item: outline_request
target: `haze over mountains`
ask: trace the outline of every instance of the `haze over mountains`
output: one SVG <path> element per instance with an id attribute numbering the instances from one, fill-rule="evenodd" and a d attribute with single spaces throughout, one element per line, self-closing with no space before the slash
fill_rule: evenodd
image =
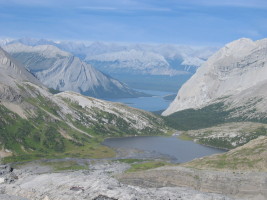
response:
<path id="1" fill-rule="evenodd" d="M 19 61 L 46 86 L 61 91 L 74 91 L 89 96 L 104 98 L 111 98 L 134 97 L 142 96 L 143 94 L 132 89 L 131 89 L 125 84 L 99 71 L 90 65 L 80 60 L 80 58 L 74 56 L 70 53 L 61 50 L 55 46 L 49 45 L 28 46 L 20 43 L 14 43 L 4 47 L 13 57 Z"/>
<path id="2" fill-rule="evenodd" d="M 86 44 L 82 43 L 67 41 L 54 41 L 42 39 L 38 40 L 38 39 L 23 38 L 15 40 L 7 39 L 1 42 L 7 44 L 16 43 L 20 43 L 31 46 L 42 45 L 46 45 L 48 44 L 56 46 L 61 49 L 69 52 L 83 59 L 89 63 L 95 64 L 95 66 L 105 72 L 112 73 L 120 73 L 162 75 L 175 75 L 183 73 L 194 73 L 196 69 L 212 55 L 217 49 L 216 47 L 195 47 L 183 45 L 163 44 L 128 44 L 114 43 L 94 42 Z"/>
<path id="3" fill-rule="evenodd" d="M 250 119 L 266 119 L 267 107 L 267 76 L 267 41 L 266 39 L 255 41 L 255 42 L 249 39 L 243 38 L 228 44 L 208 59 L 208 61 L 203 64 L 192 78 L 185 83 L 180 90 L 176 98 L 172 103 L 167 110 L 163 112 L 163 115 L 170 115 L 176 112 L 188 109 L 200 109 L 209 105 L 223 103 L 223 110 L 231 112 L 231 117 L 238 117 Z"/>
<path id="4" fill-rule="evenodd" d="M 217 47 L 196 47 L 183 45 L 165 44 L 136 44 L 97 42 L 83 42 L 61 41 L 56 41 L 41 39 L 21 38 L 23 39 L 2 39 L 0 42 L 3 46 L 16 43 L 24 44 L 28 46 L 47 45 L 53 45 L 64 51 L 69 52 L 83 61 L 90 64 L 99 70 L 127 84 L 129 87 L 141 89 L 155 90 L 176 92 L 181 86 L 191 75 L 195 73 L 196 69 L 211 55 L 217 50 Z"/>

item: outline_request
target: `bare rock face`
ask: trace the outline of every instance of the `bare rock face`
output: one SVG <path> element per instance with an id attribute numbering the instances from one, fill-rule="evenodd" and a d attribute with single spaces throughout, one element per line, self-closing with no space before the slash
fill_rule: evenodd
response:
<path id="1" fill-rule="evenodd" d="M 34 83 L 36 85 L 41 86 L 42 84 L 29 72 L 22 66 L 11 57 L 2 49 L 0 47 L 0 101 L 2 101 L 15 102 L 20 103 L 22 99 L 21 94 L 19 90 L 18 84 L 25 81 Z"/>
<path id="2" fill-rule="evenodd" d="M 256 99 L 258 100 L 267 97 L 266 81 L 267 67 L 267 39 L 260 40 L 254 42 L 249 39 L 241 39 L 228 44 L 208 59 L 208 61 L 203 64 L 192 78 L 183 85 L 176 98 L 169 107 L 169 108 L 162 113 L 166 116 L 181 110 L 190 109 L 188 108 L 198 109 L 213 103 L 219 99 L 234 96 L 228 103 L 232 104 L 233 100 L 236 104 L 243 105 L 252 99 Z M 255 92 L 261 88 L 260 93 Z"/>
<path id="3" fill-rule="evenodd" d="M 41 83 L 30 73 L 22 66 L 15 60 L 8 55 L 4 50 L 0 48 L 0 83 L 2 83 L 8 85 L 14 85 L 15 79 L 17 82 L 22 81 L 28 81 L 33 83 L 37 85 L 41 85 Z"/>
<path id="4" fill-rule="evenodd" d="M 13 88 L 6 85 L 0 85 L 0 100 L 5 100 L 11 102 L 21 102 L 21 98 L 22 98 L 18 91 Z"/>

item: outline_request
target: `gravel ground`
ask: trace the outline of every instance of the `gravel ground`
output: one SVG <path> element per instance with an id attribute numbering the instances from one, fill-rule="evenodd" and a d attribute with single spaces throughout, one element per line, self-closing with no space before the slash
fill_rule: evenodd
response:
<path id="1" fill-rule="evenodd" d="M 25 165 L 19 169 L 13 171 L 17 175 L 17 179 L 9 183 L 4 183 L 0 184 L 0 190 L 3 196 L 5 194 L 19 196 L 22 198 L 8 197 L 5 199 L 18 200 L 78 200 L 82 199 L 95 200 L 149 200 L 147 199 L 164 200 L 229 200 L 233 199 L 222 195 L 202 192 L 186 188 L 177 187 L 147 188 L 137 186 L 133 186 L 121 183 L 116 179 L 114 177 L 122 173 L 130 167 L 128 164 L 119 162 L 101 160 L 89 162 L 89 170 L 71 171 L 67 171 L 56 173 L 51 172 L 49 168 L 44 168 L 44 166 L 39 166 L 37 163 Z"/>

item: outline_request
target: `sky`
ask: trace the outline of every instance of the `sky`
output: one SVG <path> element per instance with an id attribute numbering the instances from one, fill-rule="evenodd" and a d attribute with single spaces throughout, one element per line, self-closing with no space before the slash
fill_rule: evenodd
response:
<path id="1" fill-rule="evenodd" d="M 256 40 L 267 37 L 267 0 L 0 0 L 0 38 L 23 38 L 25 37 L 41 39 L 88 41 L 124 42 L 135 43 L 165 43 L 191 45 L 221 45 L 243 37 L 250 38 Z"/>

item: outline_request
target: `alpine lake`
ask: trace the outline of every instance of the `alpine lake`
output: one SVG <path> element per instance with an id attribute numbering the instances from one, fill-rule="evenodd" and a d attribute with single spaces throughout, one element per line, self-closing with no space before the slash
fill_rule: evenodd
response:
<path id="1" fill-rule="evenodd" d="M 133 137 L 111 138 L 105 139 L 102 144 L 112 148 L 116 150 L 118 155 L 117 155 L 119 159 L 165 159 L 173 163 L 182 163 L 190 161 L 194 159 L 202 157 L 225 152 L 225 150 L 218 149 L 198 144 L 191 141 L 182 140 L 178 137 L 179 133 L 177 133 L 172 136 L 137 136 Z M 149 97 L 130 98 L 118 99 L 112 99 L 112 101 L 117 102 L 123 103 L 129 106 L 141 109 L 148 111 L 153 112 L 166 109 L 172 101 L 172 99 L 165 98 L 169 96 L 174 94 L 173 93 L 161 91 L 139 90 L 139 91 L 150 94 L 152 95 Z"/>

